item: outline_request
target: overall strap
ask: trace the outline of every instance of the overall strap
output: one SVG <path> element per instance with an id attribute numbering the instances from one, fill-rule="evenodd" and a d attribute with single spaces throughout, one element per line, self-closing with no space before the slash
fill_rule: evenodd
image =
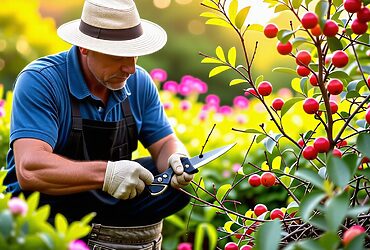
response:
<path id="1" fill-rule="evenodd" d="M 130 103 L 129 102 L 129 98 L 126 98 L 121 104 L 128 132 L 127 134 L 129 138 L 129 143 L 131 152 L 135 151 L 137 148 L 137 144 L 138 138 L 137 131 L 136 122 L 133 115 L 131 111 Z"/>

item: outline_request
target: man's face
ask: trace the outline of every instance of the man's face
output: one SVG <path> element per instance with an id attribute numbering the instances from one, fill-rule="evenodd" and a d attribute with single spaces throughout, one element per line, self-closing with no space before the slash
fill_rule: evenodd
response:
<path id="1" fill-rule="evenodd" d="M 126 82 L 130 75 L 135 73 L 135 66 L 137 61 L 137 57 L 123 57 L 108 55 L 93 51 L 88 51 L 86 56 L 86 60 L 88 69 L 100 84 L 111 90 L 117 90 L 121 89 L 125 86 Z"/>

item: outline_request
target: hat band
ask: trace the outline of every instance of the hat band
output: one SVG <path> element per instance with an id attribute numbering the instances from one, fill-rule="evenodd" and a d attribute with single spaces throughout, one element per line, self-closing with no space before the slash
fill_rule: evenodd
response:
<path id="1" fill-rule="evenodd" d="M 80 23 L 79 30 L 83 33 L 89 36 L 100 39 L 107 40 L 129 40 L 134 39 L 139 37 L 143 34 L 143 30 L 141 25 L 140 23 L 136 26 L 130 28 L 124 29 L 108 29 L 96 27 L 88 24 L 81 20 Z"/>

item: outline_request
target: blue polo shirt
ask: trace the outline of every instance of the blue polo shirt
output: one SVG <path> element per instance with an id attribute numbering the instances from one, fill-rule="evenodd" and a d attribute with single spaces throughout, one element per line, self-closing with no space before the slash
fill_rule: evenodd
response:
<path id="1" fill-rule="evenodd" d="M 113 91 L 105 107 L 101 100 L 90 92 L 85 82 L 78 59 L 78 48 L 74 46 L 68 51 L 41 58 L 28 65 L 18 76 L 15 83 L 12 110 L 10 134 L 10 149 L 7 156 L 7 167 L 10 171 L 5 182 L 9 182 L 9 178 L 15 180 L 15 164 L 12 146 L 14 141 L 20 138 L 33 138 L 47 142 L 53 149 L 54 153 L 59 153 L 66 145 L 71 128 L 72 117 L 70 95 L 80 100 L 80 110 L 82 118 L 104 121 L 117 121 L 123 119 L 123 112 L 121 106 L 121 102 L 128 98 L 137 127 L 139 140 L 146 147 L 173 132 L 160 101 L 157 88 L 146 71 L 137 65 L 135 73 L 128 78 L 126 86 L 121 90 Z"/>

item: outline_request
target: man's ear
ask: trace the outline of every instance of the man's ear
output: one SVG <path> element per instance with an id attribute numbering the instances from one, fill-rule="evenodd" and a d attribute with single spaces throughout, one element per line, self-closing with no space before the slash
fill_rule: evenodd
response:
<path id="1" fill-rule="evenodd" d="M 88 49 L 80 47 L 79 46 L 79 50 L 82 55 L 87 55 L 88 51 Z"/>

